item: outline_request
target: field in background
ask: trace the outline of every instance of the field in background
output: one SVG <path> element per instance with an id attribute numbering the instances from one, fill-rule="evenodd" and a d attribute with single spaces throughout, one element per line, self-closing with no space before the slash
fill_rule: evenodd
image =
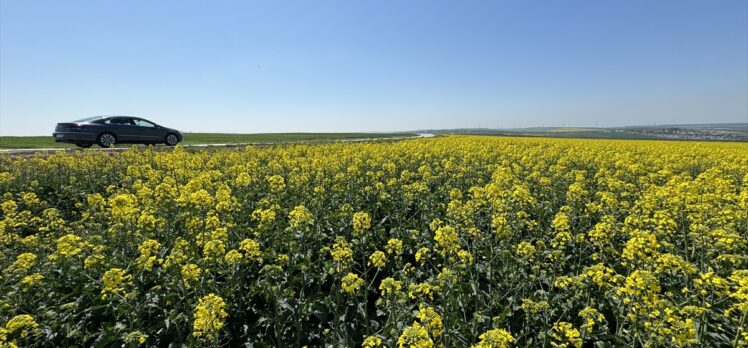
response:
<path id="1" fill-rule="evenodd" d="M 417 135 L 412 133 L 271 133 L 249 134 L 203 133 L 186 133 L 183 144 L 187 145 L 202 144 L 218 144 L 241 143 L 268 143 L 291 142 L 306 142 L 327 141 L 357 139 L 372 139 L 400 137 L 409 137 Z"/>
<path id="2" fill-rule="evenodd" d="M 433 129 L 393 133 L 268 133 L 246 134 L 214 133 L 185 133 L 184 145 L 213 144 L 244 144 L 255 143 L 318 142 L 358 139 L 382 139 L 414 136 L 419 133 L 443 134 L 482 135 L 563 138 L 661 140 L 687 140 L 732 141 L 743 142 L 748 141 L 748 123 L 732 123 L 730 124 L 709 124 L 637 126 L 613 128 L 579 127 L 540 127 L 505 129 L 473 128 L 449 129 Z M 0 149 L 70 148 L 76 148 L 74 144 L 55 143 L 51 136 L 26 136 L 20 137 L 0 136 Z M 123 145 L 119 147 L 129 147 L 132 145 Z"/>
<path id="3" fill-rule="evenodd" d="M 500 129 L 478 128 L 448 129 L 425 130 L 417 131 L 435 134 L 461 134 L 536 137 L 569 138 L 612 139 L 668 140 L 687 140 L 730 141 L 743 142 L 748 141 L 748 123 L 717 123 L 713 124 L 687 124 L 616 127 L 537 127 Z"/>
<path id="4" fill-rule="evenodd" d="M 412 133 L 269 133 L 247 134 L 209 133 L 185 133 L 182 145 L 210 144 L 232 144 L 257 143 L 309 142 L 343 140 L 376 138 L 380 139 L 398 137 L 405 137 L 416 136 Z M 55 143 L 52 136 L 0 136 L 0 149 L 20 149 L 43 148 L 76 148 L 74 144 L 60 143 Z M 128 147 L 131 145 L 123 145 L 122 146 Z"/>

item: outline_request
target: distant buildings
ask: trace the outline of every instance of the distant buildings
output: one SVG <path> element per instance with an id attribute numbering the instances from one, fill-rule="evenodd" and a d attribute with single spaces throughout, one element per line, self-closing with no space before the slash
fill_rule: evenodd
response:
<path id="1" fill-rule="evenodd" d="M 730 131 L 715 129 L 687 128 L 666 127 L 660 128 L 627 128 L 624 130 L 619 129 L 615 131 L 622 131 L 626 133 L 632 133 L 647 136 L 653 136 L 659 138 L 689 140 L 708 140 L 731 141 L 748 141 L 748 133 L 741 133 Z"/>

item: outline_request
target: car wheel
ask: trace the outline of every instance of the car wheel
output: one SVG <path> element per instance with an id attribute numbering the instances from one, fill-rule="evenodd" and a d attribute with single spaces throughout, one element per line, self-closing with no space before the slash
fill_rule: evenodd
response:
<path id="1" fill-rule="evenodd" d="M 166 145 L 171 146 L 175 146 L 178 142 L 178 138 L 175 134 L 171 133 L 165 137 L 165 141 Z"/>
<path id="2" fill-rule="evenodd" d="M 75 145 L 81 148 L 88 148 L 92 146 L 94 144 L 90 143 L 76 143 Z"/>
<path id="3" fill-rule="evenodd" d="M 104 148 L 113 147 L 116 143 L 116 138 L 113 134 L 109 133 L 103 133 L 98 136 L 97 141 L 98 145 Z"/>

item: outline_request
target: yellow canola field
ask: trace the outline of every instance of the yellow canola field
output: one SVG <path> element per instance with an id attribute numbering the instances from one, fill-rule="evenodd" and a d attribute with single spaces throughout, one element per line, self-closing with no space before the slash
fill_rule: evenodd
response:
<path id="1" fill-rule="evenodd" d="M 179 147 L 173 151 L 131 150 L 122 153 L 82 152 L 27 158 L 0 157 L 0 346 L 162 346 L 166 345 L 284 347 L 316 346 L 413 347 L 580 347 L 591 343 L 601 347 L 748 346 L 748 144 L 449 136 L 427 139 L 356 144 L 291 145 L 191 152 Z"/>

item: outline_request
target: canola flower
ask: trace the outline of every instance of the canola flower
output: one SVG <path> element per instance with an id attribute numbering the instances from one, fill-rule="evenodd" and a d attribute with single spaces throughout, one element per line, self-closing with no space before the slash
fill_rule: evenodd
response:
<path id="1" fill-rule="evenodd" d="M 138 248 L 140 255 L 136 260 L 136 266 L 144 270 L 150 271 L 154 266 L 155 262 L 157 261 L 159 249 L 161 245 L 158 241 L 152 239 L 148 239 L 141 244 Z"/>
<path id="2" fill-rule="evenodd" d="M 562 348 L 573 347 L 580 348 L 583 342 L 580 334 L 578 330 L 574 328 L 572 324 L 567 322 L 557 322 L 553 324 L 552 335 L 553 340 L 551 343 L 552 346 Z"/>
<path id="3" fill-rule="evenodd" d="M 368 213 L 364 212 L 357 212 L 353 214 L 352 221 L 354 235 L 360 235 L 371 227 L 371 219 Z"/>
<path id="4" fill-rule="evenodd" d="M 104 273 L 101 280 L 103 284 L 101 291 L 101 298 L 104 299 L 110 298 L 116 296 L 123 296 L 127 287 L 132 284 L 132 275 L 127 274 L 123 269 L 117 268 L 112 268 Z"/>
<path id="5" fill-rule="evenodd" d="M 266 180 L 269 186 L 271 192 L 279 192 L 285 189 L 286 185 L 285 180 L 282 176 L 278 175 L 274 175 L 266 177 Z"/>
<path id="6" fill-rule="evenodd" d="M 245 239 L 240 242 L 239 250 L 243 253 L 243 258 L 252 261 L 256 261 L 261 260 L 260 255 L 261 257 L 261 250 L 260 245 L 257 241 L 250 239 Z"/>
<path id="7" fill-rule="evenodd" d="M 413 322 L 411 326 L 406 327 L 398 338 L 397 343 L 398 348 L 430 348 L 434 347 L 434 343 L 428 332 L 428 329 L 417 322 Z"/>
<path id="8" fill-rule="evenodd" d="M 206 260 L 211 260 L 215 262 L 219 262 L 222 261 L 226 252 L 225 249 L 225 244 L 221 239 L 210 240 L 210 241 L 206 242 L 203 248 L 203 255 Z"/>
<path id="9" fill-rule="evenodd" d="M 1 334 L 6 337 L 0 337 L 0 343 L 4 342 L 7 337 L 8 336 L 16 334 L 21 338 L 25 338 L 30 335 L 34 334 L 38 329 L 39 325 L 34 319 L 31 315 L 25 314 L 20 315 L 16 315 L 6 322 L 4 330 L 5 331 Z"/>
<path id="10" fill-rule="evenodd" d="M 58 254 L 64 257 L 70 257 L 75 256 L 81 253 L 83 249 L 87 244 L 82 238 L 76 235 L 72 234 L 68 234 L 63 236 L 56 240 L 57 255 Z M 54 253 L 52 256 L 56 256 Z"/>
<path id="11" fill-rule="evenodd" d="M 435 233 L 434 240 L 442 255 L 444 255 L 457 252 L 459 249 L 458 240 L 458 236 L 456 231 L 453 227 L 449 226 L 444 226 L 437 229 Z"/>
<path id="12" fill-rule="evenodd" d="M 228 264 L 233 265 L 235 265 L 241 262 L 244 256 L 242 253 L 237 250 L 233 249 L 227 252 L 224 257 L 224 261 Z"/>
<path id="13" fill-rule="evenodd" d="M 33 287 L 39 284 L 43 281 L 44 277 L 41 273 L 35 273 L 24 277 L 21 281 L 22 286 L 24 290 L 28 290 Z"/>
<path id="14" fill-rule="evenodd" d="M 12 263 L 10 267 L 11 272 L 20 275 L 27 273 L 35 264 L 37 258 L 35 254 L 29 253 L 24 253 L 17 256 L 15 262 Z"/>
<path id="15" fill-rule="evenodd" d="M 311 224 L 314 222 L 314 218 L 311 212 L 303 205 L 299 205 L 289 212 L 288 217 L 291 227 L 297 228 L 301 227 L 305 225 Z"/>
<path id="16" fill-rule="evenodd" d="M 517 255 L 521 257 L 523 259 L 528 259 L 532 257 L 536 252 L 536 248 L 530 243 L 524 241 L 519 243 L 516 249 L 516 251 Z"/>
<path id="17" fill-rule="evenodd" d="M 588 307 L 584 307 L 579 313 L 579 317 L 583 318 L 583 323 L 580 327 L 584 332 L 588 333 L 594 331 L 595 327 L 603 323 L 605 319 L 603 315 L 595 309 Z"/>
<path id="18" fill-rule="evenodd" d="M 364 280 L 357 275 L 353 273 L 348 273 L 343 277 L 341 282 L 341 286 L 344 292 L 349 293 L 353 293 L 359 289 L 364 283 Z"/>
<path id="19" fill-rule="evenodd" d="M 426 305 L 420 304 L 418 312 L 416 317 L 420 322 L 430 333 L 431 337 L 440 337 L 442 333 L 443 327 L 443 323 L 441 315 L 432 307 Z"/>
<path id="20" fill-rule="evenodd" d="M 182 280 L 185 285 L 185 287 L 190 288 L 198 281 L 200 276 L 203 270 L 198 266 L 194 264 L 188 264 L 181 267 L 181 274 Z"/>
<path id="21" fill-rule="evenodd" d="M 511 347 L 513 342 L 515 342 L 515 338 L 507 331 L 503 329 L 493 329 L 482 333 L 479 337 L 479 342 L 472 348 L 506 348 Z"/>
<path id="22" fill-rule="evenodd" d="M 368 265 L 371 265 L 378 268 L 382 268 L 385 267 L 387 257 L 385 253 L 381 251 L 377 250 L 378 251 L 374 251 L 369 257 L 369 260 Z"/>
<path id="23" fill-rule="evenodd" d="M 468 266 L 472 265 L 474 262 L 474 256 L 469 251 L 463 250 L 459 250 L 457 254 L 460 261 L 464 264 Z"/>
<path id="24" fill-rule="evenodd" d="M 223 321 L 229 314 L 225 311 L 226 305 L 223 299 L 216 295 L 211 293 L 199 299 L 198 303 L 194 310 L 193 331 L 193 336 L 198 338 L 211 339 L 215 338 L 224 325 Z"/>
<path id="25" fill-rule="evenodd" d="M 383 342 L 381 338 L 374 336 L 370 336 L 365 338 L 362 344 L 362 348 L 378 348 L 383 346 Z"/>
<path id="26" fill-rule="evenodd" d="M 397 238 L 392 238 L 387 241 L 386 248 L 386 250 L 388 254 L 398 256 L 402 254 L 404 246 L 403 245 L 403 241 Z"/>
<path id="27" fill-rule="evenodd" d="M 431 254 L 431 250 L 427 247 L 421 247 L 415 254 L 415 260 L 420 264 L 426 262 L 429 258 Z"/>
<path id="28" fill-rule="evenodd" d="M 104 255 L 102 254 L 97 253 L 87 256 L 84 260 L 84 268 L 87 269 L 93 268 L 97 266 L 102 264 L 105 260 L 106 259 Z"/>
<path id="29" fill-rule="evenodd" d="M 168 269 L 173 267 L 178 266 L 188 259 L 188 252 L 190 247 L 190 243 L 185 240 L 179 237 L 174 243 L 169 255 L 165 259 L 163 264 L 164 268 Z"/>
<path id="30" fill-rule="evenodd" d="M 412 299 L 416 299 L 420 298 L 424 299 L 433 300 L 439 289 L 438 286 L 433 285 L 427 282 L 423 282 L 416 284 L 412 284 L 409 288 L 408 296 Z"/>
<path id="31" fill-rule="evenodd" d="M 332 259 L 336 263 L 335 272 L 341 272 L 349 267 L 353 260 L 353 252 L 351 248 L 349 243 L 344 238 L 339 236 L 336 240 L 329 252 Z"/>
<path id="32" fill-rule="evenodd" d="M 383 296 L 394 294 L 398 293 L 402 288 L 402 282 L 389 277 L 382 280 L 380 284 L 379 289 Z"/>

